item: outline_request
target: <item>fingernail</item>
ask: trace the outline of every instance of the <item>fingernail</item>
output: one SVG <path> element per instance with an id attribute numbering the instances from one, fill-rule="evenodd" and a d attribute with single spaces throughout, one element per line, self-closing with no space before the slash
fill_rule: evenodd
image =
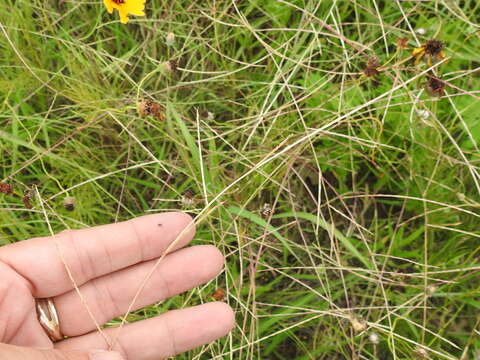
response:
<path id="1" fill-rule="evenodd" d="M 89 359 L 92 360 L 125 360 L 123 356 L 119 353 L 114 351 L 98 350 L 96 350 L 89 353 Z"/>

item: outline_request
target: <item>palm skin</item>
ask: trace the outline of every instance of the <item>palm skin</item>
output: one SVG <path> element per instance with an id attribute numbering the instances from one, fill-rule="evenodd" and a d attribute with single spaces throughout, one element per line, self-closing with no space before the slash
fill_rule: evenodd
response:
<path id="1" fill-rule="evenodd" d="M 126 325 L 120 331 L 114 328 L 104 329 L 102 334 L 97 331 L 96 323 L 102 325 L 111 319 L 124 314 L 128 309 L 142 282 L 168 247 L 173 243 L 172 249 L 158 265 L 132 308 L 137 309 L 165 299 L 208 281 L 217 275 L 223 266 L 223 257 L 217 249 L 211 246 L 184 247 L 193 237 L 195 231 L 190 217 L 180 213 L 166 213 L 140 217 L 126 222 L 79 230 L 62 232 L 54 237 L 32 239 L 0 248 L 0 343 L 34 348 L 89 351 L 93 349 L 108 349 L 110 344 L 128 360 L 145 360 L 165 358 L 204 344 L 224 335 L 233 327 L 233 314 L 229 306 L 222 303 L 209 303 L 186 309 L 170 311 L 154 318 Z M 69 338 L 53 344 L 39 323 L 36 312 L 35 298 L 52 298 L 58 313 L 62 333 Z M 71 278 L 75 281 L 81 296 L 75 291 Z"/>

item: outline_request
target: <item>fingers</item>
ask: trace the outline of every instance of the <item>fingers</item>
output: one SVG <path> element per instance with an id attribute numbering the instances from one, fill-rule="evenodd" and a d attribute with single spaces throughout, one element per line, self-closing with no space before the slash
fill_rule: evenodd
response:
<path id="1" fill-rule="evenodd" d="M 25 280 L 8 266 L 0 262 L 0 343 L 4 342 L 18 345 L 22 345 L 29 342 L 35 344 L 35 346 L 47 346 L 52 344 L 39 324 L 35 315 L 34 300 L 31 296 L 29 288 Z"/>
<path id="2" fill-rule="evenodd" d="M 207 282 L 218 274 L 223 266 L 223 256 L 218 249 L 212 246 L 197 246 L 179 250 L 165 257 L 151 276 L 134 307 L 136 309 L 165 299 Z M 103 324 L 109 320 L 125 313 L 143 281 L 158 260 L 154 259 L 93 280 L 80 287 L 81 293 L 95 319 L 99 324 Z M 62 333 L 68 336 L 76 336 L 95 330 L 95 325 L 82 301 L 74 289 L 53 299 L 59 316 Z"/>
<path id="3" fill-rule="evenodd" d="M 43 359 L 56 360 L 125 360 L 118 352 L 100 351 L 101 350 L 86 352 L 75 351 L 43 350 L 33 348 L 14 346 L 15 345 L 0 344 L 0 359 L 17 360 L 39 360 Z"/>
<path id="4" fill-rule="evenodd" d="M 11 266 L 31 284 L 33 297 L 52 297 L 66 292 L 72 289 L 73 285 L 63 262 L 62 256 L 77 285 L 81 285 L 90 280 L 130 266 L 141 262 L 159 257 L 173 241 L 177 241 L 173 249 L 184 247 L 192 238 L 195 232 L 194 224 L 190 216 L 182 213 L 166 213 L 139 217 L 131 220 L 119 223 L 78 230 L 62 232 L 52 237 L 37 238 L 17 243 L 0 248 L 0 260 Z"/>
<path id="5" fill-rule="evenodd" d="M 115 350 L 120 351 L 127 359 L 144 360 L 156 360 L 173 356 L 180 353 L 208 343 L 227 334 L 234 326 L 234 317 L 232 309 L 227 304 L 215 302 L 180 310 L 171 311 L 154 318 L 126 325 L 119 333 L 118 328 L 103 329 L 106 336 L 112 340 L 119 334 Z M 108 346 L 103 338 L 97 331 L 89 334 L 65 340 L 55 344 L 57 348 L 65 350 L 72 349 L 106 348 Z"/>

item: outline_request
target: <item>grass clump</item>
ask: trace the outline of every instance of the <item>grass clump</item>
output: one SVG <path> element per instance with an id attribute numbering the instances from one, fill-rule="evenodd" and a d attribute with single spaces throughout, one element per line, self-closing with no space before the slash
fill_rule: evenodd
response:
<path id="1" fill-rule="evenodd" d="M 37 187 L 53 229 L 77 228 L 123 220 L 150 212 L 181 208 L 195 214 L 205 210 L 199 220 L 197 243 L 216 244 L 227 258 L 225 272 L 213 283 L 131 315 L 132 320 L 155 315 L 165 310 L 209 301 L 218 287 L 237 312 L 237 328 L 229 337 L 177 358 L 288 359 L 407 359 L 427 357 L 433 359 L 472 359 L 479 346 L 479 189 L 480 93 L 478 53 L 480 4 L 473 0 L 461 2 L 310 2 L 297 0 L 176 2 L 148 1 L 146 18 L 131 18 L 127 27 L 107 15 L 100 3 L 6 0 L 0 4 L 0 158 L 3 183 L 14 187 L 0 196 L 0 243 L 5 244 L 49 233 L 38 200 L 32 197 L 30 210 L 22 199 Z M 76 199 L 73 212 L 63 206 L 65 198 Z"/>

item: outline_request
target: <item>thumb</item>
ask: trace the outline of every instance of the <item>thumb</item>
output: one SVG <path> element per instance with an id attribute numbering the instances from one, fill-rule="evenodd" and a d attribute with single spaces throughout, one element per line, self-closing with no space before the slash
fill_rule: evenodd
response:
<path id="1" fill-rule="evenodd" d="M 48 350 L 23 347 L 0 343 L 0 359 L 5 360 L 125 360 L 119 352 L 100 350 L 93 350 L 89 352 L 81 351 L 70 351 L 50 349 Z"/>

